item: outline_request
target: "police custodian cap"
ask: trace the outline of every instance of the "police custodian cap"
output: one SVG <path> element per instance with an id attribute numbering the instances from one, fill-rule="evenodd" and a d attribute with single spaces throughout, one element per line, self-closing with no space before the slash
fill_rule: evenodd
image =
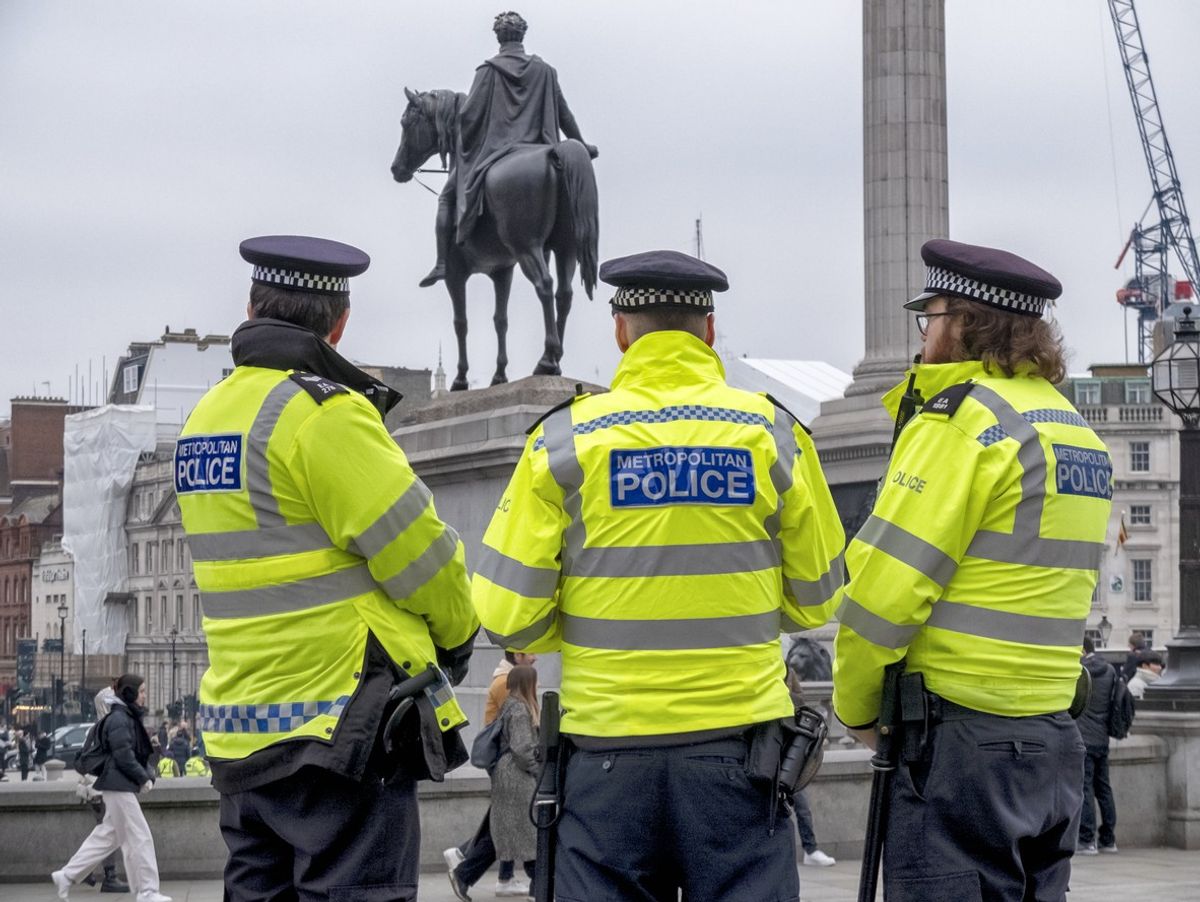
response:
<path id="1" fill-rule="evenodd" d="M 252 277 L 253 281 L 285 289 L 328 294 L 346 294 L 349 290 L 349 278 L 360 274 L 368 268 L 371 259 L 366 253 L 356 247 L 330 240 L 304 236 L 261 236 L 243 241 L 240 246 L 241 257 L 254 266 Z"/>
<path id="2" fill-rule="evenodd" d="M 922 311 L 929 300 L 939 296 L 961 297 L 1014 313 L 1040 317 L 1048 301 L 1058 298 L 1062 292 L 1062 285 L 1054 276 L 1031 262 L 1007 251 L 942 239 L 933 239 L 922 245 L 921 256 L 927 267 L 926 283 L 924 291 L 904 305 L 908 309 Z"/>
<path id="3" fill-rule="evenodd" d="M 693 309 L 707 313 L 713 310 L 712 292 L 728 290 L 728 282 L 724 272 L 700 259 L 676 251 L 656 250 L 608 260 L 601 265 L 599 275 L 600 280 L 616 287 L 617 291 L 610 302 L 614 311 L 633 311 L 650 308 L 676 307 Z"/>

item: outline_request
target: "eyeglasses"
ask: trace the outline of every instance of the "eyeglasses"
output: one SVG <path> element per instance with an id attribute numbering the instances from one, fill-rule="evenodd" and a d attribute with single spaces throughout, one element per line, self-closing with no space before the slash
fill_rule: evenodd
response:
<path id="1" fill-rule="evenodd" d="M 930 320 L 937 317 L 951 316 L 955 313 L 949 310 L 948 312 L 936 313 L 931 314 L 927 313 L 920 313 L 915 316 L 917 327 L 921 336 L 925 337 L 927 334 Z"/>

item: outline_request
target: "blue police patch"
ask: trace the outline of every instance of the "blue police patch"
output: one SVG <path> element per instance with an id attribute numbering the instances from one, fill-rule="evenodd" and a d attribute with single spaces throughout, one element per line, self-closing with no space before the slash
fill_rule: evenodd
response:
<path id="1" fill-rule="evenodd" d="M 1069 494 L 1110 500 L 1113 493 L 1111 459 L 1105 450 L 1054 444 L 1056 489 L 1059 494 Z"/>
<path id="2" fill-rule="evenodd" d="M 686 504 L 750 506 L 755 501 L 756 489 L 752 456 L 747 449 L 712 447 L 678 446 L 643 449 L 611 450 L 610 455 L 610 498 L 613 507 L 646 507 Z"/>
<path id="3" fill-rule="evenodd" d="M 177 440 L 174 464 L 176 494 L 203 492 L 237 492 L 242 488 L 243 434 L 238 434 L 188 436 Z"/>

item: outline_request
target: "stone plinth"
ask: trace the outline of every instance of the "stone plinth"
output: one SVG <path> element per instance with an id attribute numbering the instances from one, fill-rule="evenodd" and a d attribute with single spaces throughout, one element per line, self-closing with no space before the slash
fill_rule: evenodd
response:
<path id="1" fill-rule="evenodd" d="M 1200 711 L 1177 711 L 1155 710 L 1139 707 L 1134 725 L 1137 734 L 1152 734 L 1164 742 L 1167 750 L 1166 777 L 1166 806 L 1159 816 L 1164 822 L 1166 844 L 1179 848 L 1191 850 L 1200 849 Z"/>

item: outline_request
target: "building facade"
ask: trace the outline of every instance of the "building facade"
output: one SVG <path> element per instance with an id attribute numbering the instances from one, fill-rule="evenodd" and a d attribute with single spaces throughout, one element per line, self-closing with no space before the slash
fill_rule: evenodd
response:
<path id="1" fill-rule="evenodd" d="M 1124 648 L 1131 631 L 1141 632 L 1158 648 L 1172 637 L 1178 620 L 1179 576 L 1179 479 L 1178 418 L 1154 399 L 1148 367 L 1139 364 L 1093 365 L 1088 376 L 1071 376 L 1061 388 L 1108 446 L 1113 463 L 1114 492 L 1112 513 L 1088 630 L 1100 646 L 1102 619 L 1112 628 L 1108 647 Z"/>

